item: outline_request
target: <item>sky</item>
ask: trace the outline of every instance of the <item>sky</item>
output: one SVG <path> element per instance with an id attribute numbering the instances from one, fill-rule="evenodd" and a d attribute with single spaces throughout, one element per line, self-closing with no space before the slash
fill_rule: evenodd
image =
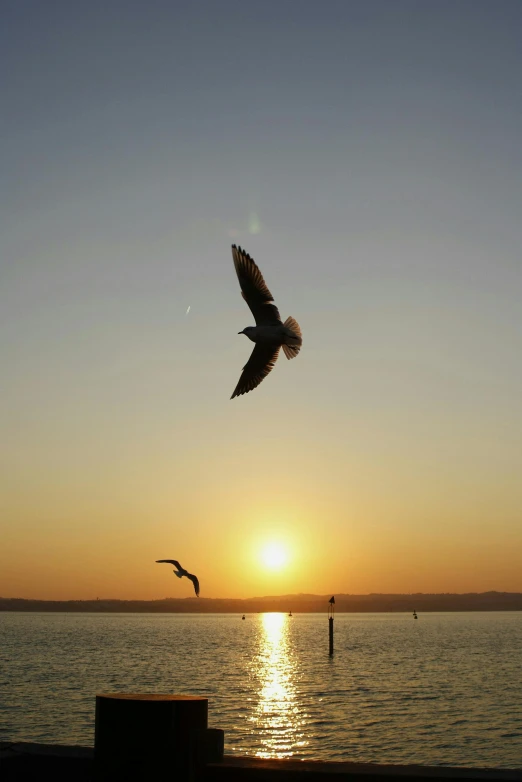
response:
<path id="1" fill-rule="evenodd" d="M 522 591 L 522 375 L 521 240 L 522 170 L 521 3 L 517 0 L 267 0 L 263 4 L 231 0 L 173 3 L 166 0 L 5 0 L 0 28 L 0 389 L 0 596 L 50 599 L 190 597 L 193 585 L 154 560 L 173 557 L 200 579 L 202 597 L 235 597 L 303 593 Z M 238 243 L 256 259 L 283 317 L 294 316 L 303 331 L 303 349 L 291 363 L 282 354 L 272 372 L 254 392 L 229 400 L 253 345 L 239 331 L 254 321 L 238 290 L 230 244 Z"/>

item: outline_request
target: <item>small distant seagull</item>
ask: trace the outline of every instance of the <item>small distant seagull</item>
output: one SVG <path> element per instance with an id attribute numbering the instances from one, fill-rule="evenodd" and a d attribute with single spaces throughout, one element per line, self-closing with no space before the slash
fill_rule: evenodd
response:
<path id="1" fill-rule="evenodd" d="M 178 578 L 182 578 L 184 576 L 191 580 L 194 586 L 195 593 L 198 598 L 199 596 L 200 588 L 198 579 L 195 575 L 191 574 L 183 568 L 178 561 L 174 560 L 157 560 L 156 563 L 167 563 L 172 564 L 176 568 L 173 572 Z"/>
<path id="2" fill-rule="evenodd" d="M 189 305 L 186 311 L 186 315 L 188 315 L 190 311 L 191 307 L 190 305 Z"/>
<path id="3" fill-rule="evenodd" d="M 273 303 L 273 298 L 255 261 L 238 246 L 232 244 L 232 255 L 242 294 L 254 317 L 257 326 L 248 326 L 238 334 L 245 334 L 256 345 L 246 365 L 231 398 L 247 393 L 256 388 L 273 368 L 281 346 L 288 360 L 295 357 L 302 346 L 302 334 L 298 322 L 291 316 L 282 324 L 278 309 Z"/>

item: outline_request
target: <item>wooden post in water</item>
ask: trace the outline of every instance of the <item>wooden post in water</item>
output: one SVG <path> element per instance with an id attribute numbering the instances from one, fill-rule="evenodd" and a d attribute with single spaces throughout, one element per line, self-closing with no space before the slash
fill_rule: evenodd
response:
<path id="1" fill-rule="evenodd" d="M 97 770 L 97 780 L 119 779 L 148 780 L 163 772 L 170 780 L 194 780 L 198 767 L 207 761 L 223 759 L 224 733 L 220 730 L 208 730 L 208 699 L 200 696 L 144 694 L 98 694 L 96 700 L 94 757 Z"/>
<path id="2" fill-rule="evenodd" d="M 334 633 L 333 635 L 334 627 L 334 614 L 335 598 L 333 595 L 329 601 L 328 617 L 329 625 L 329 656 L 333 656 L 334 650 Z"/>

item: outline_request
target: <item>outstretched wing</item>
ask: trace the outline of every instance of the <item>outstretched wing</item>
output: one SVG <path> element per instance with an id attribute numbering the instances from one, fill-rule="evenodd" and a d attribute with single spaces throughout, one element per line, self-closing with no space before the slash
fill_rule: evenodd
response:
<path id="1" fill-rule="evenodd" d="M 278 309 L 273 303 L 273 298 L 255 261 L 244 251 L 239 247 L 232 245 L 232 253 L 235 267 L 243 297 L 251 310 L 257 325 L 264 325 L 282 322 Z"/>
<path id="2" fill-rule="evenodd" d="M 192 582 L 193 583 L 196 596 L 199 597 L 200 588 L 198 579 L 195 575 L 187 573 L 187 578 L 189 578 Z"/>
<path id="3" fill-rule="evenodd" d="M 242 374 L 236 387 L 231 397 L 232 400 L 235 396 L 244 394 L 256 388 L 271 371 L 277 359 L 280 348 L 280 346 L 268 346 L 260 344 L 256 344 L 248 362 L 244 367 Z"/>
<path id="4" fill-rule="evenodd" d="M 174 567 L 178 570 L 183 570 L 183 569 L 177 560 L 157 560 L 156 563 L 168 563 L 174 565 Z"/>

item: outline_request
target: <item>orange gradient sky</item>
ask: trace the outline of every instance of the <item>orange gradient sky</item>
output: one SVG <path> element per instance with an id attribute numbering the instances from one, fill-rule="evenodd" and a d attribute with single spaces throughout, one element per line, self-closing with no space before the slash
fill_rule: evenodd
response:
<path id="1" fill-rule="evenodd" d="M 183 9 L 165 4 L 132 4 L 121 14 L 100 0 L 82 6 L 59 1 L 28 14 L 12 3 L 0 39 L 6 61 L 1 89 L 5 118 L 0 219 L 0 596 L 43 599 L 191 597 L 191 585 L 154 560 L 173 557 L 200 579 L 202 597 L 243 597 L 281 593 L 522 591 L 522 364 L 520 221 L 522 181 L 520 90 L 520 4 L 442 4 L 368 3 L 301 2 L 298 23 L 290 5 L 268 2 L 262 14 L 247 4 L 209 2 Z M 253 321 L 234 275 L 230 243 L 240 243 L 257 261 L 284 319 L 292 314 L 303 328 L 304 346 L 295 362 L 282 359 L 254 393 L 229 401 L 251 347 L 238 332 Z M 287 562 L 272 569 L 262 557 L 266 545 L 283 546 Z"/>

